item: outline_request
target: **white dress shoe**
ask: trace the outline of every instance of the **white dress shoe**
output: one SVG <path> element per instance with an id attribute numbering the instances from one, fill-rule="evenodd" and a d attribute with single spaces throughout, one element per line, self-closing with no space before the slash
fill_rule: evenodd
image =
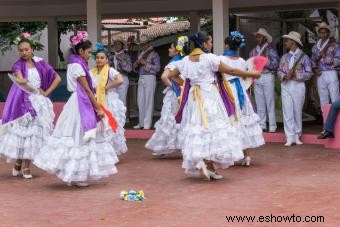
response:
<path id="1" fill-rule="evenodd" d="M 298 145 L 303 145 L 303 143 L 300 139 L 299 136 L 296 136 L 295 139 L 295 143 Z"/>
<path id="2" fill-rule="evenodd" d="M 69 186 L 85 187 L 87 187 L 90 185 L 86 182 L 73 181 L 69 183 L 66 184 Z"/>
<path id="3" fill-rule="evenodd" d="M 291 141 L 287 141 L 285 145 L 283 146 L 289 147 L 293 145 L 293 142 Z"/>
<path id="4" fill-rule="evenodd" d="M 164 157 L 168 155 L 166 154 L 161 154 L 154 152 L 153 151 L 152 155 L 158 157 Z"/>
<path id="5" fill-rule="evenodd" d="M 216 173 L 217 172 L 213 172 L 209 170 L 208 170 L 209 176 L 210 174 L 211 179 L 218 180 L 220 180 L 224 178 L 223 176 Z"/>
<path id="6" fill-rule="evenodd" d="M 22 174 L 23 178 L 28 179 L 34 178 L 33 177 L 31 174 L 32 173 L 26 174 L 25 175 L 25 171 L 31 170 L 28 168 L 24 169 L 23 168 Z"/>
<path id="7" fill-rule="evenodd" d="M 210 175 L 207 168 L 206 163 L 205 165 L 204 161 L 200 161 L 196 164 L 196 168 L 200 170 L 202 175 L 208 180 L 210 180 Z"/>
<path id="8" fill-rule="evenodd" d="M 250 156 L 246 156 L 243 160 L 242 165 L 245 166 L 249 167 L 251 162 L 251 157 Z"/>
<path id="9" fill-rule="evenodd" d="M 132 127 L 135 129 L 141 129 L 142 127 L 138 124 Z"/>
<path id="10" fill-rule="evenodd" d="M 15 177 L 20 176 L 21 175 L 21 171 L 19 171 L 14 168 L 12 170 L 12 176 Z"/>

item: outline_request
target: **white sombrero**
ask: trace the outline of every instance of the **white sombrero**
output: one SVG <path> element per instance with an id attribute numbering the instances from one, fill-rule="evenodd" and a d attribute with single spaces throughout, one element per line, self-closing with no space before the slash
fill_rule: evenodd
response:
<path id="1" fill-rule="evenodd" d="M 117 38 L 113 40 L 113 44 L 117 42 L 119 42 L 123 44 L 123 48 L 126 48 L 127 42 L 122 38 L 124 37 L 119 37 L 121 36 L 117 37 Z"/>
<path id="2" fill-rule="evenodd" d="M 320 22 L 322 23 L 319 23 L 317 27 L 315 27 L 317 33 L 319 34 L 319 30 L 322 29 L 326 29 L 330 32 L 330 36 L 332 36 L 334 31 L 333 30 L 331 26 L 324 22 Z"/>
<path id="3" fill-rule="evenodd" d="M 264 36 L 267 40 L 268 43 L 271 43 L 272 41 L 272 36 L 268 33 L 266 29 L 262 28 L 259 28 L 257 32 L 254 33 L 254 35 L 258 35 L 256 34 Z"/>
<path id="4" fill-rule="evenodd" d="M 146 34 L 142 34 L 140 37 L 139 44 L 144 44 L 150 42 L 149 36 Z"/>
<path id="5" fill-rule="evenodd" d="M 288 33 L 290 34 L 284 35 L 281 37 L 285 39 L 290 39 L 294 41 L 300 45 L 303 46 L 302 42 L 301 41 L 301 37 L 300 33 L 299 33 L 295 31 L 291 31 L 291 32 Z"/>

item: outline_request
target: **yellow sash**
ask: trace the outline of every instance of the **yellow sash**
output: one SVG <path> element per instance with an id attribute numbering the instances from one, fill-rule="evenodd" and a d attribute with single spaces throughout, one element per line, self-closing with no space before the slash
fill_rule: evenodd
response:
<path id="1" fill-rule="evenodd" d="M 199 85 L 195 85 L 193 88 L 193 92 L 192 97 L 195 102 L 197 98 L 197 100 L 198 104 L 202 120 L 203 127 L 207 129 L 208 127 L 208 122 L 206 114 L 204 108 L 201 94 L 200 90 L 200 86 Z M 199 48 L 195 48 L 190 54 L 190 56 L 192 56 L 204 54 L 204 52 L 203 50 Z M 185 85 L 186 84 L 182 85 L 185 86 Z"/>
<path id="2" fill-rule="evenodd" d="M 235 108 L 235 101 L 232 90 L 230 86 L 230 85 L 229 81 L 223 78 L 223 84 L 230 99 L 234 108 Z"/>
<path id="3" fill-rule="evenodd" d="M 203 50 L 199 48 L 197 48 L 193 49 L 193 50 L 190 54 L 190 56 L 192 56 L 204 54 L 204 51 Z"/>
<path id="4" fill-rule="evenodd" d="M 204 110 L 203 102 L 202 99 L 200 90 L 200 86 L 199 85 L 195 85 L 194 87 L 193 94 L 193 99 L 195 102 L 197 98 L 197 100 L 198 104 L 201 115 L 203 126 L 203 127 L 207 129 L 208 127 L 208 122 L 206 114 Z"/>
<path id="5" fill-rule="evenodd" d="M 109 77 L 109 71 L 110 67 L 109 64 L 106 64 L 102 69 L 99 73 L 99 71 L 97 67 L 93 68 L 91 71 L 94 77 L 96 78 L 97 82 L 96 92 L 97 102 L 105 106 L 105 102 L 106 94 L 105 88 Z"/>

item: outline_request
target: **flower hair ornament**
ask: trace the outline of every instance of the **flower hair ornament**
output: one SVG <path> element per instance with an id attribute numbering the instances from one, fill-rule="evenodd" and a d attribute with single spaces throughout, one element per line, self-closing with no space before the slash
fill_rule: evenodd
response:
<path id="1" fill-rule="evenodd" d="M 105 52 L 106 55 L 108 55 L 108 51 L 104 46 L 102 43 L 98 42 L 97 42 L 95 46 L 95 48 L 92 53 L 94 58 L 95 58 L 97 53 L 103 51 L 101 52 Z"/>
<path id="2" fill-rule="evenodd" d="M 77 45 L 88 40 L 88 33 L 85 31 L 78 31 L 76 35 L 71 36 L 70 40 L 71 42 L 71 47 L 73 47 L 73 48 Z"/>
<path id="3" fill-rule="evenodd" d="M 23 32 L 23 33 L 16 37 L 12 42 L 13 44 L 17 45 L 24 39 L 28 40 L 30 44 L 33 49 L 39 51 L 39 50 L 43 50 L 44 47 L 43 44 L 39 43 L 38 41 L 33 38 L 32 38 L 31 34 L 27 32 Z"/>
<path id="4" fill-rule="evenodd" d="M 237 41 L 241 42 L 240 43 L 239 48 L 243 48 L 245 45 L 245 39 L 243 35 L 238 31 L 233 31 L 229 34 L 231 35 L 231 39 Z"/>
<path id="5" fill-rule="evenodd" d="M 178 38 L 177 43 L 176 47 L 175 47 L 178 52 L 179 50 L 179 52 L 182 57 L 185 56 L 184 49 L 187 44 L 188 44 L 189 40 L 187 36 L 181 36 L 179 37 Z"/>

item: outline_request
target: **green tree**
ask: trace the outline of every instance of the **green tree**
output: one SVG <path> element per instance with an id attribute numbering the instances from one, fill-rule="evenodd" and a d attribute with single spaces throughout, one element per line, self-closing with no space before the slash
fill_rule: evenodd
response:
<path id="1" fill-rule="evenodd" d="M 7 50 L 11 47 L 11 42 L 19 35 L 23 32 L 28 32 L 32 35 L 34 35 L 41 31 L 46 27 L 47 23 L 45 22 L 0 22 L 0 45 L 1 51 L 2 53 Z"/>
<path id="2" fill-rule="evenodd" d="M 71 31 L 84 30 L 86 30 L 86 21 L 58 21 L 58 54 L 60 62 L 64 62 L 65 60 L 63 53 L 60 48 L 61 39 L 61 35 L 64 34 L 66 34 Z"/>

